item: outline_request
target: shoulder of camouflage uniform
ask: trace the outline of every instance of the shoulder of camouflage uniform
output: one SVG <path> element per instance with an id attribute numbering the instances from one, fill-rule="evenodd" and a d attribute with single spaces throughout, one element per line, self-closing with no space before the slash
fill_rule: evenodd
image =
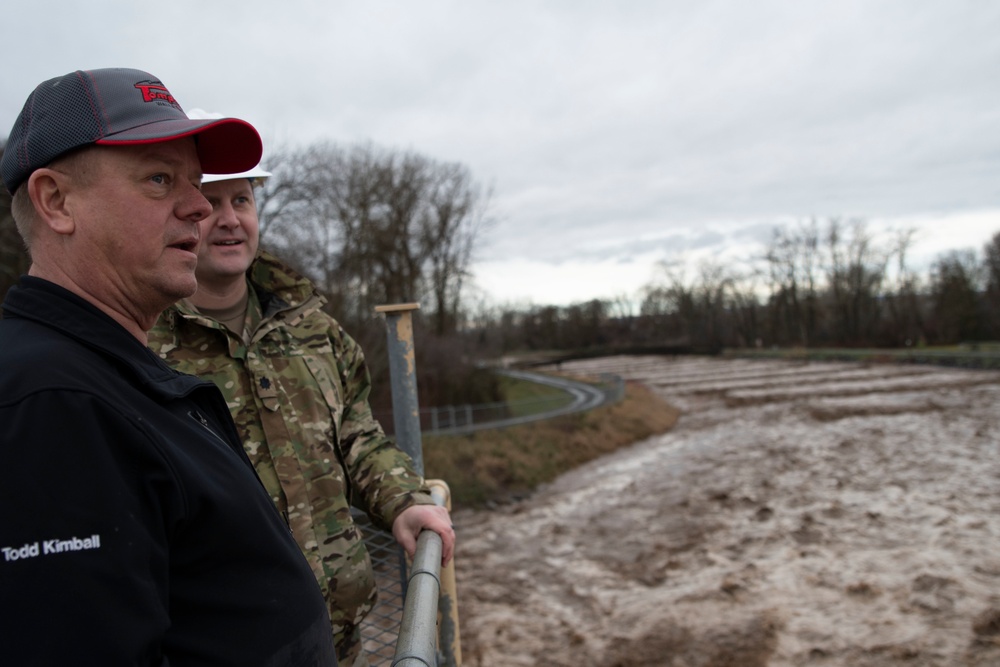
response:
<path id="1" fill-rule="evenodd" d="M 312 281 L 273 255 L 265 251 L 261 250 L 249 269 L 250 280 L 269 292 L 273 293 L 289 304 L 294 306 L 302 304 L 313 295 L 318 296 L 324 304 L 327 300 Z"/>

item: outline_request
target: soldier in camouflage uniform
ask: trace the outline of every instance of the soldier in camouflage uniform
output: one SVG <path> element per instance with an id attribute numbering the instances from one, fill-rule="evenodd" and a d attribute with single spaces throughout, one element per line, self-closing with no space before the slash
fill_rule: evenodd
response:
<path id="1" fill-rule="evenodd" d="M 376 591 L 370 558 L 350 514 L 351 503 L 369 513 L 375 523 L 391 529 L 403 548 L 413 555 L 417 534 L 426 527 L 442 535 L 445 564 L 451 559 L 455 535 L 446 509 L 435 505 L 421 477 L 414 472 L 411 459 L 389 440 L 367 405 L 371 381 L 360 346 L 321 307 L 325 302 L 312 283 L 265 252 L 257 252 L 258 226 L 252 183 L 268 174 L 258 168 L 239 177 L 205 175 L 202 191 L 213 205 L 213 214 L 201 223 L 197 294 L 165 311 L 149 336 L 149 346 L 173 367 L 214 381 L 223 391 L 252 462 L 310 564 L 328 602 L 340 665 L 366 666 L 359 625 L 376 600 Z"/>

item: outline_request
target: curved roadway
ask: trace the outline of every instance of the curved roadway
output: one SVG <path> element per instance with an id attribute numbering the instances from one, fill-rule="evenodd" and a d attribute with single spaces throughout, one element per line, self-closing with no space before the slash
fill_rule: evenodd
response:
<path id="1" fill-rule="evenodd" d="M 608 397 L 602 389 L 585 383 L 565 378 L 524 371 L 508 370 L 497 370 L 496 372 L 510 377 L 545 385 L 560 389 L 571 395 L 572 399 L 570 403 L 555 409 L 534 414 L 486 422 L 477 423 L 436 430 L 434 434 L 451 434 L 511 426 L 547 419 L 562 415 L 589 410 L 605 403 Z"/>

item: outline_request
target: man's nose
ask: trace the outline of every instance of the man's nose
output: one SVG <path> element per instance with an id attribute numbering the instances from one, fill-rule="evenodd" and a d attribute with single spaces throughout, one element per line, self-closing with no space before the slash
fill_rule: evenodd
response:
<path id="1" fill-rule="evenodd" d="M 231 203 L 224 201 L 212 211 L 216 215 L 216 219 L 213 224 L 227 229 L 232 229 L 238 227 L 240 223 L 236 215 L 235 210 Z"/>
<path id="2" fill-rule="evenodd" d="M 178 216 L 179 218 L 197 222 L 201 221 L 210 215 L 212 211 L 212 206 L 197 186 L 188 183 L 186 192 L 179 205 Z"/>

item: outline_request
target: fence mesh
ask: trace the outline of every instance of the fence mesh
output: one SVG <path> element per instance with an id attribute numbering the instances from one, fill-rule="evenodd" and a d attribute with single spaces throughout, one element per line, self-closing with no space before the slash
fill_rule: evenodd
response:
<path id="1" fill-rule="evenodd" d="M 388 667 L 392 664 L 405 598 L 406 566 L 405 556 L 391 534 L 376 527 L 363 512 L 353 509 L 354 520 L 362 531 L 365 543 L 371 557 L 379 594 L 378 603 L 362 623 L 362 635 L 371 667 Z"/>

